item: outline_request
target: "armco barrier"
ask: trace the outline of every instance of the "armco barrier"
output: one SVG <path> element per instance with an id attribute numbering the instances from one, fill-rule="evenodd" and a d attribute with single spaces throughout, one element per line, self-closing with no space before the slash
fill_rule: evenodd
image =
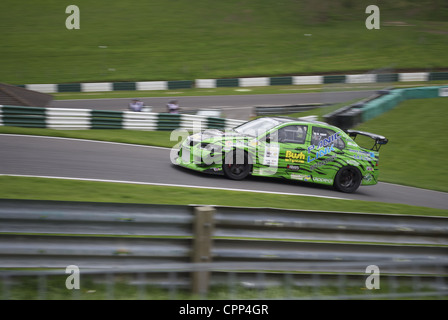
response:
<path id="1" fill-rule="evenodd" d="M 182 114 L 173 114 L 142 112 L 122 111 L 106 111 L 83 109 L 47 108 L 12 106 L 0 106 L 0 125 L 5 126 L 10 126 L 34 128 L 45 128 L 67 130 L 71 129 L 75 130 L 90 129 L 119 129 L 142 130 L 160 130 L 169 131 L 177 129 L 185 129 L 189 130 L 200 129 L 219 129 L 223 130 L 232 128 L 245 122 L 246 121 L 196 115 Z"/>
<path id="2" fill-rule="evenodd" d="M 337 270 L 338 266 L 328 267 L 334 263 L 361 263 L 365 266 L 373 264 L 382 266 L 382 272 L 398 272 L 402 275 L 416 274 L 415 263 L 430 262 L 418 268 L 420 276 L 446 273 L 448 249 L 448 218 L 439 217 L 272 209 L 266 208 L 253 208 L 103 203 L 21 200 L 0 200 L 0 268 L 64 268 L 69 265 L 75 265 L 82 269 L 105 268 L 119 272 L 127 272 L 131 269 L 171 265 L 179 267 L 190 262 L 197 264 L 220 263 L 228 268 L 246 263 L 251 265 L 251 271 L 262 268 L 273 270 L 279 266 L 268 268 L 271 263 L 290 263 L 289 270 L 299 271 L 307 263 L 308 272 L 357 271 L 346 268 Z M 205 269 L 192 275 L 192 287 L 195 292 L 207 292 L 210 270 Z"/>
<path id="3" fill-rule="evenodd" d="M 448 80 L 448 72 L 416 72 L 412 73 L 377 73 L 338 75 L 285 76 L 277 77 L 231 78 L 233 79 L 203 79 L 174 81 L 153 81 L 131 82 L 121 82 L 111 83 L 107 82 L 97 83 L 79 83 L 57 84 L 27 84 L 19 86 L 28 89 L 45 93 L 72 92 L 104 92 L 126 90 L 136 91 L 145 90 L 163 90 L 197 88 L 238 87 L 247 87 L 285 85 L 303 85 L 345 83 L 371 83 L 392 82 L 403 81 L 401 82 L 425 81 Z"/>
<path id="4" fill-rule="evenodd" d="M 338 260 L 345 261 L 369 260 L 421 259 L 442 257 L 448 255 L 448 218 L 438 217 L 294 210 L 208 206 L 159 205 L 23 200 L 0 200 L 0 267 L 52 267 L 61 266 L 71 254 L 80 266 L 88 267 L 129 265 L 129 260 L 141 265 L 154 260 L 165 263 L 194 260 L 196 248 L 202 251 L 198 258 L 218 261 L 330 261 Z M 196 246 L 191 240 L 199 237 L 203 239 Z"/>
<path id="5" fill-rule="evenodd" d="M 409 99 L 419 99 L 443 97 L 448 97 L 448 86 L 432 86 L 430 87 L 425 87 L 398 89 L 384 90 L 380 91 L 374 95 L 360 102 L 344 107 L 324 116 L 325 121 L 343 129 L 353 128 L 360 123 L 370 120 L 392 109 L 402 102 Z"/>
<path id="6" fill-rule="evenodd" d="M 364 122 L 374 118 L 381 114 L 390 110 L 396 106 L 403 101 L 410 99 L 415 99 L 436 98 L 442 96 L 438 93 L 445 88 L 448 88 L 448 86 L 434 86 L 430 87 L 423 87 L 415 88 L 397 89 L 391 90 L 389 94 L 385 94 L 374 100 L 370 101 L 361 107 L 362 115 L 362 121 Z"/>

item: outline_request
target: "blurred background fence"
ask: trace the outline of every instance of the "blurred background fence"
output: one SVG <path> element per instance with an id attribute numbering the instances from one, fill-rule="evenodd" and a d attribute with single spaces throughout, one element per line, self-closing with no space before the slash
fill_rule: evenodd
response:
<path id="1" fill-rule="evenodd" d="M 11 126 L 31 128 L 44 128 L 66 130 L 101 129 L 120 129 L 162 131 L 169 131 L 177 129 L 185 129 L 189 130 L 198 129 L 230 129 L 246 121 L 200 115 L 141 112 L 80 109 L 58 108 L 48 108 L 21 106 L 0 106 L 0 126 Z"/>
<path id="2" fill-rule="evenodd" d="M 260 87 L 283 85 L 325 85 L 325 90 L 330 91 L 337 91 L 343 86 L 347 91 L 347 84 L 357 89 L 371 89 L 385 87 L 388 83 L 397 82 L 424 82 L 444 80 L 448 80 L 448 72 L 404 72 L 398 73 L 390 68 L 374 69 L 368 73 L 350 74 L 316 75 L 296 76 L 266 77 L 238 78 L 214 79 L 179 80 L 175 81 L 150 81 L 126 82 L 72 83 L 48 84 L 24 84 L 19 86 L 27 89 L 44 93 L 79 92 L 96 92 L 129 91 L 166 90 L 178 89 L 201 88 L 201 89 L 227 87 Z"/>
<path id="3" fill-rule="evenodd" d="M 402 215 L 328 212 L 255 208 L 130 204 L 0 200 L 0 279 L 4 300 L 24 297 L 45 299 L 98 298 L 182 298 L 194 296 L 209 298 L 312 298 L 316 297 L 351 298 L 448 297 L 448 218 Z M 65 268 L 71 264 L 80 268 L 81 288 L 72 292 L 65 287 Z M 378 266 L 381 285 L 376 291 L 365 288 L 370 273 L 365 269 L 370 265 Z"/>

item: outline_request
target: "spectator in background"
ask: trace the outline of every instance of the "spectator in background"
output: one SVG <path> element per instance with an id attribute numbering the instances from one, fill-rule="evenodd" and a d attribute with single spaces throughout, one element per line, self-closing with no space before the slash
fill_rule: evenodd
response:
<path id="1" fill-rule="evenodd" d="M 143 108 L 143 102 L 138 99 L 133 99 L 131 103 L 129 105 L 129 109 L 132 111 L 137 112 L 141 112 Z"/>
<path id="2" fill-rule="evenodd" d="M 167 105 L 168 112 L 174 114 L 178 114 L 180 111 L 179 105 L 177 100 L 171 100 Z"/>

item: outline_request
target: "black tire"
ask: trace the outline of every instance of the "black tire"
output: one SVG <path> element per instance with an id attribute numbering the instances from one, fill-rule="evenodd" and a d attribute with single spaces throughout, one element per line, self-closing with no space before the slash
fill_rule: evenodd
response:
<path id="1" fill-rule="evenodd" d="M 250 173 L 252 169 L 252 165 L 250 164 L 249 157 L 247 153 L 241 150 L 236 152 L 234 150 L 227 153 L 225 156 L 224 162 L 222 167 L 224 173 L 227 178 L 234 180 L 241 180 L 247 177 Z"/>
<path id="2" fill-rule="evenodd" d="M 342 192 L 348 193 L 352 193 L 356 191 L 360 185 L 362 180 L 362 176 L 360 172 L 356 167 L 347 166 L 340 169 L 336 175 L 334 182 L 334 187 L 338 190 Z"/>

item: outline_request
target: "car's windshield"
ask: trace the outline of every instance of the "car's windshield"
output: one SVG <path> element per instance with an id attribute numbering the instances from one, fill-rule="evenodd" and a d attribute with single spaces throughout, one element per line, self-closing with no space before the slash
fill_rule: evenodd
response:
<path id="1" fill-rule="evenodd" d="M 237 132 L 246 135 L 254 136 L 258 136 L 263 133 L 264 133 L 279 124 L 281 123 L 271 118 L 259 118 L 245 123 L 233 129 Z"/>

